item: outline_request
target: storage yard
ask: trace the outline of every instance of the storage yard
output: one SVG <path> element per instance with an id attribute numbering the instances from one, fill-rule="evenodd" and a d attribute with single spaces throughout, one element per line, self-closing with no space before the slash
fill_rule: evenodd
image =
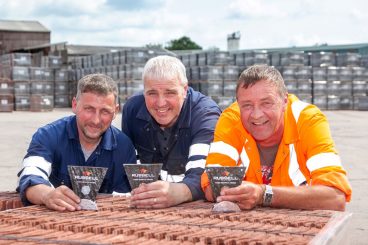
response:
<path id="1" fill-rule="evenodd" d="M 112 52 L 73 57 L 66 66 L 61 56 L 42 56 L 38 54 L 18 53 L 7 54 L 0 56 L 0 96 L 1 100 L 0 111 L 49 111 L 55 108 L 66 108 L 70 106 L 71 97 L 75 94 L 77 82 L 82 76 L 93 73 L 103 73 L 109 75 L 118 82 L 121 105 L 133 94 L 143 90 L 141 75 L 145 62 L 150 58 L 161 54 L 174 55 L 181 59 L 186 67 L 189 83 L 195 89 L 212 98 L 224 109 L 234 101 L 234 92 L 238 75 L 243 70 L 253 64 L 268 64 L 277 67 L 282 74 L 289 92 L 295 94 L 304 101 L 315 104 L 322 109 L 331 110 L 368 110 L 367 84 L 368 78 L 368 56 L 350 52 L 345 53 L 323 52 L 315 52 L 311 53 L 299 51 L 288 52 L 248 51 L 229 52 L 225 51 L 204 51 L 192 53 L 182 53 L 177 54 L 162 50 L 152 50 L 145 48 L 132 48 Z"/>

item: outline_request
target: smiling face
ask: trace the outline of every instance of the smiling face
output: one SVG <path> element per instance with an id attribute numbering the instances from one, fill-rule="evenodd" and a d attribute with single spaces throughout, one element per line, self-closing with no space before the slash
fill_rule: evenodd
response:
<path id="1" fill-rule="evenodd" d="M 75 97 L 72 102 L 72 110 L 76 115 L 77 121 L 78 133 L 81 144 L 85 147 L 87 147 L 98 143 L 102 135 L 107 129 L 111 124 L 112 120 L 114 119 L 119 107 L 115 102 L 115 97 L 113 93 L 111 93 L 105 96 L 96 94 L 91 92 L 81 93 L 81 94 L 78 100 Z"/>
<path id="2" fill-rule="evenodd" d="M 185 99 L 187 94 L 187 90 L 188 86 L 182 84 L 176 79 L 170 79 L 164 78 L 159 80 L 155 79 L 145 79 L 144 86 L 144 95 L 146 106 L 148 110 L 151 115 L 160 126 L 162 128 L 172 127 L 178 118 Z"/>
<path id="3" fill-rule="evenodd" d="M 241 120 L 243 125 L 247 130 L 261 146 L 270 146 L 278 144 L 282 139 L 284 123 L 284 114 L 287 102 L 287 94 L 283 97 L 281 97 L 276 85 L 266 80 L 261 80 L 245 89 L 246 88 L 239 88 L 237 92 L 237 101 L 239 105 L 241 116 Z"/>

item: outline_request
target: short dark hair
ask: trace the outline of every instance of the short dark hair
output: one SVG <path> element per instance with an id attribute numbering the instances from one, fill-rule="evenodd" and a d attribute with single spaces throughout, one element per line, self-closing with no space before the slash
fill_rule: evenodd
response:
<path id="1" fill-rule="evenodd" d="M 279 71 L 275 68 L 271 66 L 265 65 L 253 65 L 245 70 L 241 73 L 237 82 L 236 93 L 237 93 L 239 88 L 243 88 L 247 89 L 248 87 L 253 85 L 262 80 L 266 80 L 276 85 L 277 88 L 281 97 L 285 96 L 287 93 L 287 89 L 284 82 L 283 78 Z"/>
<path id="2" fill-rule="evenodd" d="M 113 93 L 115 98 L 115 101 L 117 104 L 118 100 L 118 88 L 116 82 L 110 77 L 106 75 L 102 74 L 90 74 L 81 78 L 78 82 L 78 88 L 76 97 L 77 101 L 79 99 L 81 94 L 83 93 L 90 92 L 106 96 L 111 93 Z"/>

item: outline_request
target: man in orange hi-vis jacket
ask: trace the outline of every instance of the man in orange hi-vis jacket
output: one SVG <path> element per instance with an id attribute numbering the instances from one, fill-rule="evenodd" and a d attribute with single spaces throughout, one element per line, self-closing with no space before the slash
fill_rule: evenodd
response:
<path id="1" fill-rule="evenodd" d="M 219 196 L 214 200 L 207 174 L 202 175 L 201 184 L 207 200 L 212 201 L 229 201 L 236 202 L 241 209 L 250 209 L 258 205 L 284 208 L 303 209 L 319 209 L 344 210 L 346 201 L 350 201 L 352 190 L 334 145 L 326 117 L 316 106 L 300 101 L 296 96 L 288 94 L 282 77 L 278 70 L 272 67 L 264 65 L 255 65 L 243 71 L 238 80 L 236 91 L 237 100 L 221 114 L 215 130 L 214 141 L 211 145 L 209 154 L 206 161 L 206 166 L 216 165 L 227 166 L 246 166 L 246 172 L 242 184 L 232 188 L 223 188 Z"/>

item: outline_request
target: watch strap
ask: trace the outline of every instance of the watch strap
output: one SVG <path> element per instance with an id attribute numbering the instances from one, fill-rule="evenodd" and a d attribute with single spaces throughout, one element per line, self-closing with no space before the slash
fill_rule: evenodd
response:
<path id="1" fill-rule="evenodd" d="M 265 207 L 267 207 L 271 205 L 273 197 L 273 191 L 271 186 L 269 185 L 265 185 L 265 189 L 263 197 L 263 204 L 261 204 Z"/>

